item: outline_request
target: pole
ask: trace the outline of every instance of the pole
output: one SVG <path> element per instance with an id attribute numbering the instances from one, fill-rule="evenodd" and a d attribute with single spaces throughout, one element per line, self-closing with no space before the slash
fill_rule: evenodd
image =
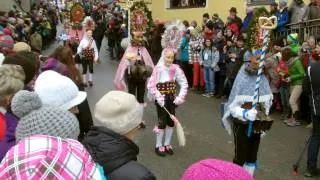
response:
<path id="1" fill-rule="evenodd" d="M 260 28 L 262 28 L 263 29 L 265 34 L 264 35 L 263 41 L 262 54 L 259 61 L 259 67 L 256 81 L 255 86 L 254 96 L 253 97 L 252 108 L 256 109 L 259 97 L 259 92 L 260 84 L 262 76 L 263 69 L 264 63 L 268 48 L 269 42 L 269 35 L 271 30 L 276 28 L 277 24 L 277 18 L 274 16 L 273 16 L 269 18 L 265 17 L 261 17 L 259 18 L 259 22 Z M 253 122 L 250 122 L 249 125 L 247 135 L 249 137 L 251 137 L 253 130 Z"/>
<path id="2" fill-rule="evenodd" d="M 130 42 L 131 38 L 131 25 L 130 21 L 131 17 L 131 13 L 130 9 L 133 5 L 133 0 L 127 0 L 126 3 L 126 5 L 128 9 L 128 38 Z"/>

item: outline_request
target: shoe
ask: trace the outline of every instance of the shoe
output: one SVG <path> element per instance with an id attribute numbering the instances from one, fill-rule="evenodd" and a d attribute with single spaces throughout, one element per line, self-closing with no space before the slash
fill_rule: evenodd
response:
<path id="1" fill-rule="evenodd" d="M 209 93 L 205 93 L 201 95 L 204 97 L 209 97 Z"/>
<path id="2" fill-rule="evenodd" d="M 165 152 L 170 155 L 173 155 L 174 153 L 173 149 L 172 149 L 171 145 L 167 145 L 169 146 L 165 146 Z"/>
<path id="3" fill-rule="evenodd" d="M 89 86 L 92 87 L 93 87 L 93 82 L 91 81 L 89 81 Z"/>
<path id="4" fill-rule="evenodd" d="M 318 175 L 316 174 L 318 173 L 308 170 L 308 168 L 304 174 L 305 177 L 310 178 Z"/>
<path id="5" fill-rule="evenodd" d="M 155 153 L 159 156 L 160 156 L 164 157 L 166 154 L 166 148 L 162 146 L 161 147 L 155 148 Z"/>
<path id="6" fill-rule="evenodd" d="M 88 84 L 86 83 L 82 83 L 83 85 L 83 87 L 88 87 Z"/>
<path id="7" fill-rule="evenodd" d="M 299 126 L 302 124 L 298 121 L 294 120 L 292 122 L 288 122 L 287 125 L 291 127 Z"/>

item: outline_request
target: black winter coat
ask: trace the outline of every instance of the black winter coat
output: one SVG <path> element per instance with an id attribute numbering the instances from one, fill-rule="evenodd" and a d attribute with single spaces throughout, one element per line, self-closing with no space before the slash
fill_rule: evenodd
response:
<path id="1" fill-rule="evenodd" d="M 87 133 L 83 141 L 84 146 L 85 146 L 91 155 L 95 162 L 99 163 L 103 168 L 106 176 L 108 180 L 156 180 L 155 176 L 145 167 L 136 161 L 139 150 L 138 146 L 133 142 L 127 138 L 108 129 L 103 127 L 97 127 L 95 126 Z"/>

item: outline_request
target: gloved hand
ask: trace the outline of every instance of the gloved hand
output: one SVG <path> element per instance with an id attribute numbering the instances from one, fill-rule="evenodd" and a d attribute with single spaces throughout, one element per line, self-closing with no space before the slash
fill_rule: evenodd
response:
<path id="1" fill-rule="evenodd" d="M 178 97 L 176 97 L 173 103 L 176 105 L 180 105 L 185 102 L 184 101 L 182 98 Z"/>
<path id="2" fill-rule="evenodd" d="M 250 121 L 255 121 L 256 119 L 257 113 L 258 113 L 256 109 L 251 109 L 245 112 L 244 113 L 244 118 Z"/>
<path id="3" fill-rule="evenodd" d="M 162 96 L 158 98 L 156 98 L 157 103 L 162 107 L 164 107 L 165 104 L 164 97 Z"/>

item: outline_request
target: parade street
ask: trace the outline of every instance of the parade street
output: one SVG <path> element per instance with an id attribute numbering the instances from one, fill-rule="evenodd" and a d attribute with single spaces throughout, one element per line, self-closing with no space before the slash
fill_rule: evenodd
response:
<path id="1" fill-rule="evenodd" d="M 175 152 L 174 156 L 159 157 L 154 153 L 155 139 L 153 129 L 157 121 L 157 116 L 154 104 L 149 102 L 144 114 L 144 119 L 147 124 L 147 128 L 141 130 L 136 142 L 140 148 L 140 153 L 138 161 L 148 167 L 156 176 L 160 180 L 178 180 L 185 169 L 191 164 L 199 160 L 207 158 L 215 158 L 232 161 L 234 150 L 233 137 L 228 135 L 226 131 L 222 128 L 220 120 L 220 104 L 223 100 L 218 100 L 214 98 L 207 98 L 190 91 L 187 98 L 187 102 L 178 108 L 176 116 L 181 122 L 186 134 L 187 143 L 185 147 L 178 147 L 177 137 L 172 138 Z M 306 153 L 301 161 L 300 174 L 294 177 L 292 167 L 303 149 L 306 141 L 309 136 L 310 129 L 306 129 L 306 125 L 294 128 L 285 126 L 279 119 L 277 115 L 274 115 L 275 120 L 271 131 L 262 139 L 259 154 L 259 167 L 257 171 L 255 180 L 297 180 L 305 179 L 301 173 L 305 172 L 306 164 Z M 107 92 L 114 89 L 113 82 L 114 75 L 118 65 L 118 61 L 110 60 L 107 49 L 107 41 L 105 38 L 100 53 L 100 59 L 101 63 L 95 66 L 94 88 L 87 88 L 88 96 L 88 100 L 90 104 L 92 113 L 96 102 Z M 54 50 L 54 46 L 46 51 L 47 54 Z"/>

